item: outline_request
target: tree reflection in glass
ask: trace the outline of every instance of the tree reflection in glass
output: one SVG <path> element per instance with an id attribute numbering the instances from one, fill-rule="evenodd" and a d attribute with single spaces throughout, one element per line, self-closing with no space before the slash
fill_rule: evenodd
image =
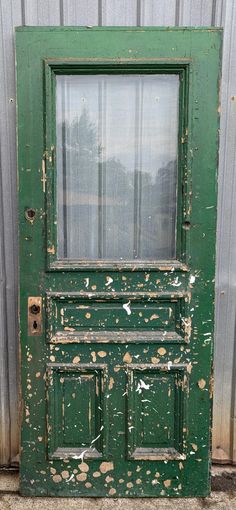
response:
<path id="1" fill-rule="evenodd" d="M 57 212 L 58 234 L 58 258 L 87 260 L 150 260 L 175 259 L 176 229 L 178 123 L 179 75 L 127 75 L 75 75 L 57 76 Z"/>

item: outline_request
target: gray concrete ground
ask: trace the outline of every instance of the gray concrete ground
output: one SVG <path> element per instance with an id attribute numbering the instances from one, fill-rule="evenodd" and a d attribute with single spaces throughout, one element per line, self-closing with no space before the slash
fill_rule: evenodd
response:
<path id="1" fill-rule="evenodd" d="M 95 499 L 61 498 L 24 498 L 19 495 L 18 490 L 19 486 L 18 479 L 18 474 L 15 472 L 0 472 L 0 510 L 93 510 L 199 510 L 203 509 L 216 510 L 236 510 L 236 467 L 227 468 L 223 467 L 214 467 L 212 471 L 212 484 L 213 490 L 211 496 L 207 498 L 198 499 L 194 498 L 182 499 L 135 499 L 107 499 L 101 498 Z"/>

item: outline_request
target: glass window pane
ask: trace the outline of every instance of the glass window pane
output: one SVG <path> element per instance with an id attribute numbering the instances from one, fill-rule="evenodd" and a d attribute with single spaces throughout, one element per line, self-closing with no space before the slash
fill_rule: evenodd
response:
<path id="1" fill-rule="evenodd" d="M 64 258 L 86 260 L 155 260 L 176 258 L 177 166 L 179 83 L 178 75 L 153 74 L 141 75 L 69 75 L 57 76 L 56 93 L 57 167 L 57 214 L 58 236 L 58 258 Z"/>

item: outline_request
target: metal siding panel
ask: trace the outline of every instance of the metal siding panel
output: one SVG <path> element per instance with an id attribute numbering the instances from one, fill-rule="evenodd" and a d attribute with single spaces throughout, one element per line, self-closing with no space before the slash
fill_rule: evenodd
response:
<path id="1" fill-rule="evenodd" d="M 102 0 L 101 21 L 102 26 L 133 26 L 137 25 L 138 17 L 137 18 L 138 11 L 137 7 L 138 3 L 136 0 L 129 0 L 127 3 L 127 0 Z"/>
<path id="2" fill-rule="evenodd" d="M 228 0 L 216 0 L 213 2 L 212 19 L 212 25 L 215 26 L 220 27 L 224 26 L 225 22 L 226 2 Z"/>
<path id="3" fill-rule="evenodd" d="M 40 26 L 47 25 L 60 25 L 60 0 L 22 0 L 24 10 L 25 24 L 31 26 L 36 25 Z"/>
<path id="4" fill-rule="evenodd" d="M 5 266 L 4 243 L 3 209 L 2 196 L 2 182 L 0 184 L 1 198 L 1 203 L 0 240 L 1 238 L 0 247 L 0 346 L 1 350 L 0 367 L 0 385 L 1 389 L 0 394 L 0 463 L 7 466 L 10 462 L 10 416 L 9 395 L 8 372 L 8 367 L 7 324 L 6 301 L 6 277 Z M 1 174 L 0 179 L 2 181 L 2 176 Z M 1 167 L 1 173 L 2 175 L 2 165 Z"/>
<path id="5" fill-rule="evenodd" d="M 234 400 L 235 396 L 235 372 L 234 368 L 235 350 L 235 320 L 236 298 L 236 241 L 235 232 L 236 202 L 236 178 L 235 174 L 236 156 L 236 64 L 235 60 L 236 44 L 236 7 L 233 1 L 228 0 L 225 21 L 223 56 L 222 91 L 221 106 L 221 130 L 219 169 L 218 224 L 217 262 L 216 279 L 216 322 L 215 345 L 215 388 L 214 411 L 213 458 L 222 462 L 233 460 L 232 455 L 235 450 L 236 435 L 234 430 L 235 418 Z"/>
<path id="6" fill-rule="evenodd" d="M 1 94 L 0 136 L 1 146 L 1 193 L 0 197 L 1 203 L 1 238 L 2 242 L 0 272 L 1 290 L 0 294 L 1 306 L 0 332 L 1 352 L 1 389 L 0 393 L 1 425 L 0 436 L 7 441 L 1 453 L 1 464 L 7 464 L 14 459 L 18 451 L 18 372 L 17 368 L 18 354 L 17 315 L 17 281 L 18 277 L 17 266 L 17 255 L 18 251 L 17 242 L 16 156 L 16 137 L 15 86 L 14 27 L 22 23 L 22 14 L 20 0 L 16 0 L 12 2 L 1 2 L 1 19 L 2 55 L 0 63 L 1 67 L 0 73 L 3 79 Z"/>
<path id="7" fill-rule="evenodd" d="M 214 7 L 214 1 L 208 0 L 191 0 L 193 1 L 185 0 L 180 0 L 179 5 L 179 15 L 178 24 L 181 26 L 208 26 L 212 24 L 212 14 Z"/>
<path id="8" fill-rule="evenodd" d="M 82 26 L 85 25 L 98 25 L 98 0 L 63 0 L 63 24 L 66 25 Z"/>
<path id="9" fill-rule="evenodd" d="M 21 4 L 20 0 L 4 0 L 1 4 L 2 53 L 0 57 L 0 70 L 3 81 L 1 98 L 0 139 L 1 172 L 0 201 L 0 334 L 1 361 L 0 384 L 0 433 L 4 447 L 0 451 L 0 463 L 5 464 L 14 458 L 18 450 L 17 359 L 18 355 L 16 326 L 17 284 L 17 247 L 16 208 L 16 159 L 15 136 L 15 87 L 13 34 L 14 26 L 25 24 L 45 25 L 50 24 L 95 25 L 99 23 L 105 25 L 156 25 L 174 24 L 176 19 L 176 24 L 187 25 L 225 25 L 223 61 L 221 132 L 220 149 L 217 264 L 216 283 L 216 331 L 215 354 L 215 391 L 213 441 L 215 458 L 229 460 L 233 458 L 236 463 L 236 431 L 232 429 L 235 422 L 235 374 L 233 363 L 235 344 L 235 328 L 236 288 L 234 276 L 236 272 L 235 261 L 236 243 L 234 233 L 235 198 L 236 184 L 234 178 L 235 157 L 236 153 L 235 132 L 236 101 L 231 100 L 236 90 L 236 70 L 234 61 L 236 34 L 235 6 L 233 0 L 196 0 L 176 0 L 176 4 L 171 0 L 171 8 L 166 6 L 166 1 L 140 0 L 127 2 L 123 0 L 92 0 L 86 1 L 64 0 L 26 0 Z"/>
<path id="10" fill-rule="evenodd" d="M 177 0 L 169 0 L 167 3 L 166 0 L 142 0 L 140 5 L 141 9 L 140 18 L 141 25 L 146 26 L 168 26 L 175 25 L 176 20 Z"/>

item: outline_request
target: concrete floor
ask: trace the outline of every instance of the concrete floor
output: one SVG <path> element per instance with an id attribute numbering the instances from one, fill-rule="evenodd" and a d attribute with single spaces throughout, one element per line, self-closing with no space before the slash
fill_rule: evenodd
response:
<path id="1" fill-rule="evenodd" d="M 18 493 L 18 474 L 15 472 L 0 472 L 0 510 L 85 510 L 168 510 L 199 510 L 203 509 L 218 510 L 236 510 L 236 468 L 214 467 L 212 471 L 212 484 L 213 490 L 210 497 L 202 499 L 188 498 L 190 499 L 141 499 L 105 499 L 101 498 L 97 499 L 59 498 L 23 498 Z"/>

